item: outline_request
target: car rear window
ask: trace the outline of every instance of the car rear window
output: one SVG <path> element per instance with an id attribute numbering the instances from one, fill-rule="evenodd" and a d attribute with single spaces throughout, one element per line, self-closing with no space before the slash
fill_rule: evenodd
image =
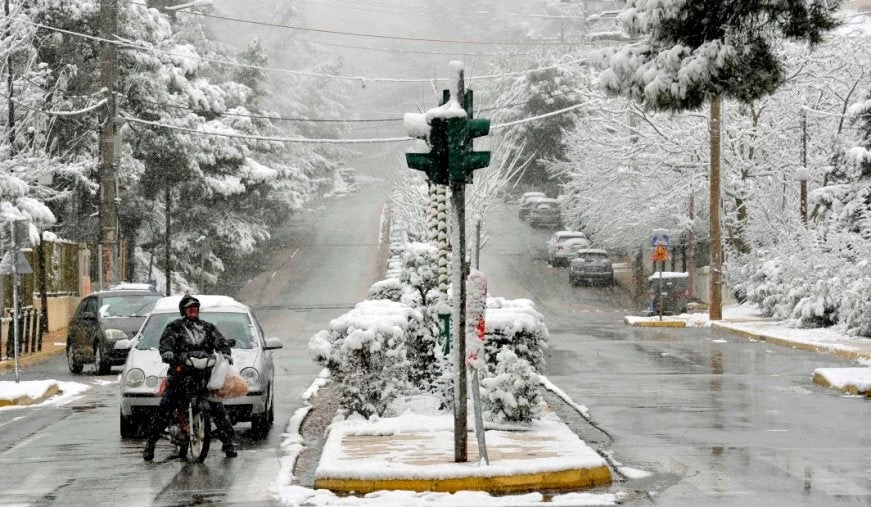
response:
<path id="1" fill-rule="evenodd" d="M 201 312 L 200 318 L 215 325 L 227 339 L 235 339 L 237 344 L 232 348 L 241 349 L 247 349 L 254 348 L 255 342 L 252 337 L 252 324 L 247 314 L 231 312 Z M 160 338 L 166 325 L 180 317 L 176 314 L 169 313 L 151 314 L 143 326 L 137 348 L 144 350 L 158 347 Z"/>
<path id="2" fill-rule="evenodd" d="M 582 253 L 584 254 L 579 254 L 578 258 L 582 259 L 588 262 L 600 262 L 609 260 L 607 254 L 597 253 Z"/>

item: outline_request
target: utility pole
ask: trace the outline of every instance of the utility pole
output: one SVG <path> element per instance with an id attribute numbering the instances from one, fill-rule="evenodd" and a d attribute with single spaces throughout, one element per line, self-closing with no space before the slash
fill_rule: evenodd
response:
<path id="1" fill-rule="evenodd" d="M 11 51 L 6 61 L 7 69 L 7 91 L 8 95 L 7 102 L 8 117 L 7 124 L 7 132 L 10 149 L 14 154 L 15 150 L 15 113 L 13 95 L 14 95 L 12 58 Z M 4 0 L 4 12 L 7 19 L 10 19 L 10 4 L 9 0 Z M 7 28 L 6 35 L 8 40 L 11 36 L 11 32 Z"/>
<path id="2" fill-rule="evenodd" d="M 801 116 L 802 138 L 802 168 L 799 175 L 800 183 L 800 212 L 802 223 L 807 224 L 807 143 L 808 139 L 807 130 L 807 113 L 805 109 L 802 109 Z"/>
<path id="3" fill-rule="evenodd" d="M 710 260 L 709 297 L 710 301 L 709 312 L 709 320 L 722 320 L 722 253 L 720 223 L 720 156 L 721 125 L 720 96 L 715 96 L 711 98 L 710 109 L 710 224 L 710 238 L 709 242 Z"/>
<path id="4" fill-rule="evenodd" d="M 115 85 L 118 77 L 117 61 L 115 45 L 111 43 L 117 31 L 117 0 L 100 0 L 100 36 L 105 40 L 100 42 L 100 54 L 101 84 L 107 95 L 107 115 L 100 132 L 100 164 L 99 171 L 100 193 L 100 215 L 101 271 L 103 288 L 115 281 L 116 251 L 118 237 L 117 206 L 117 176 L 115 162 L 117 126 L 116 117 Z"/>

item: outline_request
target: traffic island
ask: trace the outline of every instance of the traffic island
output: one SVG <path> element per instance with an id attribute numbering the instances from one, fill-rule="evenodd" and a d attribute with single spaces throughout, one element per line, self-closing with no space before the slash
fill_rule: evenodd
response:
<path id="1" fill-rule="evenodd" d="M 624 318 L 624 322 L 628 325 L 638 327 L 658 327 L 681 328 L 687 327 L 687 322 L 683 320 L 671 319 L 665 318 L 661 320 L 657 317 L 636 317 L 628 316 Z"/>
<path id="2" fill-rule="evenodd" d="M 0 382 L 0 407 L 13 406 L 24 406 L 39 403 L 59 393 L 60 392 L 58 384 L 55 380 L 47 380 L 43 381 L 33 381 L 18 383 L 11 381 L 4 381 Z"/>
<path id="3" fill-rule="evenodd" d="M 344 421 L 332 424 L 315 475 L 315 488 L 341 493 L 363 494 L 381 490 L 403 490 L 421 492 L 485 491 L 494 494 L 549 490 L 558 491 L 575 491 L 611 484 L 611 472 L 604 459 L 588 446 L 550 410 L 546 411 L 528 427 L 495 427 L 485 430 L 486 443 L 489 465 L 480 459 L 475 433 L 468 433 L 467 462 L 457 463 L 454 459 L 453 417 L 449 415 L 426 416 L 413 414 L 373 421 Z"/>
<path id="4" fill-rule="evenodd" d="M 871 397 L 871 368 L 865 367 L 856 367 L 852 368 L 819 368 L 814 370 L 813 379 L 814 383 L 824 387 L 836 389 L 846 394 L 859 395 L 863 395 L 867 397 Z"/>

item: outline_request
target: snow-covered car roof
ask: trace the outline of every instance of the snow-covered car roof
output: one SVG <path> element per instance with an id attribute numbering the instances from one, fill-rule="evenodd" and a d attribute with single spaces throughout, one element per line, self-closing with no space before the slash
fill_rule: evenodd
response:
<path id="1" fill-rule="evenodd" d="M 576 237 L 579 238 L 586 238 L 586 233 L 579 231 L 571 231 L 566 230 L 562 231 L 558 231 L 553 234 L 552 238 L 556 240 L 564 238 Z"/>
<path id="2" fill-rule="evenodd" d="M 607 251 L 603 249 L 580 249 L 576 252 L 580 255 L 583 254 L 593 254 L 608 255 Z"/>
<path id="3" fill-rule="evenodd" d="M 665 271 L 661 271 L 653 274 L 648 277 L 649 282 L 650 281 L 661 278 L 663 279 L 676 278 L 688 278 L 688 272 L 677 272 Z"/>
<path id="4" fill-rule="evenodd" d="M 123 282 L 109 287 L 96 292 L 133 291 L 146 291 L 155 292 L 155 288 L 151 285 L 146 283 L 137 283 Z"/>
<path id="5" fill-rule="evenodd" d="M 545 198 L 540 198 L 535 200 L 535 205 L 538 206 L 542 204 L 554 205 L 558 203 L 557 199 L 543 197 Z"/>
<path id="6" fill-rule="evenodd" d="M 561 238 L 557 243 L 561 245 L 583 244 L 587 246 L 591 245 L 591 241 L 584 237 L 569 237 L 567 238 Z"/>
<path id="7" fill-rule="evenodd" d="M 223 295 L 194 295 L 201 303 L 200 310 L 205 311 L 238 312 L 242 313 L 248 312 L 249 308 L 231 297 Z M 174 295 L 159 299 L 156 303 L 152 313 L 179 313 L 178 305 L 183 295 Z"/>

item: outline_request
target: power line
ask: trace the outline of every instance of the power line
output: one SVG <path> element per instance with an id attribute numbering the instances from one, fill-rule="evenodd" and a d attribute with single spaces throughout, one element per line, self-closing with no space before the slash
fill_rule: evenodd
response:
<path id="1" fill-rule="evenodd" d="M 262 21 L 248 20 L 193 11 L 185 11 L 187 14 L 226 21 L 250 24 L 269 27 L 328 34 L 401 41 L 458 44 L 503 45 L 537 46 L 542 45 L 556 45 L 561 46 L 578 44 L 577 42 L 557 41 L 516 41 L 482 40 L 477 41 L 411 37 L 391 36 L 376 34 L 371 34 L 314 28 L 281 24 Z M 127 1 L 141 5 L 147 5 L 140 2 L 135 2 L 131 0 Z"/>
<path id="2" fill-rule="evenodd" d="M 0 15 L 0 19 L 6 19 L 58 32 L 99 42 L 103 42 L 116 45 L 125 48 L 153 52 L 188 59 L 194 59 L 210 63 L 260 70 L 278 72 L 310 77 L 316 77 L 365 83 L 431 83 L 437 81 L 445 81 L 449 78 L 378 78 L 359 76 L 347 76 L 290 70 L 281 68 L 258 66 L 227 60 L 209 58 L 197 55 L 183 54 L 157 48 L 145 47 L 121 40 L 115 41 L 78 32 L 63 29 L 27 20 Z M 573 65 L 585 64 L 589 61 L 585 58 L 559 64 L 521 71 L 471 77 L 470 80 L 494 79 L 514 76 Z"/>
<path id="3" fill-rule="evenodd" d="M 132 122 L 165 129 L 182 131 L 195 134 L 234 138 L 258 141 L 307 144 L 377 144 L 414 141 L 419 139 L 411 137 L 399 137 L 372 139 L 318 139 L 297 137 L 293 138 L 239 134 L 224 132 L 212 132 L 160 123 L 136 118 L 126 115 L 122 115 L 123 119 Z M 590 104 L 592 102 L 585 102 L 555 111 L 532 117 L 519 120 L 491 126 L 490 130 L 497 130 L 566 113 Z"/>

